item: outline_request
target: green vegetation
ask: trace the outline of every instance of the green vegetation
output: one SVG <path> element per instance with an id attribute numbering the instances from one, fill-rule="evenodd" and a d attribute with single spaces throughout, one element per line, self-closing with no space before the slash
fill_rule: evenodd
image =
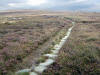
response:
<path id="1" fill-rule="evenodd" d="M 56 36 L 57 34 L 58 36 L 59 31 L 62 30 L 63 26 L 65 26 L 65 22 L 67 22 L 63 19 L 58 18 L 60 17 L 48 16 L 30 16 L 30 14 L 29 14 L 25 16 L 22 16 L 24 15 L 18 16 L 19 15 L 13 16 L 11 15 L 9 18 L 9 14 L 7 17 L 3 16 L 2 17 L 4 18 L 0 18 L 0 64 L 1 62 L 0 67 L 1 69 L 0 74 L 5 74 L 5 75 L 9 73 L 10 71 L 14 71 L 13 72 L 21 68 L 27 67 L 28 64 L 32 64 L 32 62 L 26 63 L 27 60 L 28 62 L 31 54 L 33 55 L 32 57 L 34 58 L 34 54 L 38 49 L 40 47 L 47 42 L 48 42 L 49 39 Z M 50 48 L 48 48 L 48 50 L 44 52 L 40 52 L 38 51 L 39 55 L 41 53 L 48 53 Z M 40 57 L 39 62 L 41 62 L 45 59 L 41 59 Z M 21 18 L 20 20 L 17 18 Z M 64 27 L 67 28 L 67 27 L 68 26 Z"/>
<path id="2" fill-rule="evenodd" d="M 50 69 L 43 73 L 43 75 L 50 75 L 50 73 L 51 71 L 51 75 L 54 75 L 52 74 L 57 75 L 55 74 L 60 75 L 66 75 L 66 74 L 70 75 L 68 74 L 73 75 L 99 75 L 100 73 L 100 69 L 99 67 L 100 61 L 99 57 L 100 59 L 100 49 L 91 45 L 86 45 L 88 44 L 84 45 L 83 43 L 78 43 L 78 44 L 74 42 L 70 41 L 67 41 L 71 43 L 67 44 L 67 49 L 66 47 L 63 51 L 65 52 L 61 52 L 57 60 L 57 63 L 55 63 L 49 67 L 51 68 L 55 67 L 55 69 Z"/>
<path id="3" fill-rule="evenodd" d="M 66 43 L 60 51 L 59 53 L 59 57 L 55 60 L 57 61 L 51 65 L 43 74 L 44 75 L 100 75 L 100 46 L 100 21 L 99 22 L 100 18 L 98 15 L 100 15 L 98 12 L 98 14 L 94 13 L 81 13 L 83 12 L 77 13 L 72 13 L 74 12 L 68 13 L 61 12 L 59 13 L 48 12 L 44 13 L 47 15 L 40 15 L 38 11 L 37 15 L 33 14 L 33 11 L 32 14 L 21 14 L 5 15 L 7 16 L 1 15 L 0 18 L 0 75 L 14 75 L 13 72 L 15 72 L 21 69 L 29 67 L 34 63 L 32 61 L 36 62 L 37 64 L 41 62 L 43 62 L 49 57 L 44 57 L 38 58 L 43 54 L 51 53 L 51 49 L 52 51 L 54 45 L 59 43 L 63 36 L 65 36 L 65 34 L 68 28 L 72 25 L 72 21 L 76 21 L 77 22 L 72 34 Z M 29 73 L 23 73 L 20 75 L 29 75 Z M 47 46 L 48 44 L 49 46 L 49 47 Z M 38 60 L 37 62 L 35 61 Z"/>
<path id="4" fill-rule="evenodd" d="M 99 39 L 95 38 L 89 38 L 85 41 L 90 42 L 97 41 Z"/>
<path id="5" fill-rule="evenodd" d="M 96 29 L 95 30 L 96 26 L 95 28 L 96 25 L 90 23 L 86 25 L 83 24 L 85 23 L 82 23 L 78 22 L 77 24 L 76 22 L 76 27 L 74 28 L 72 33 L 68 40 L 61 50 L 60 51 L 59 56 L 56 60 L 56 62 L 51 65 L 50 65 L 48 69 L 44 71 L 43 75 L 100 75 L 100 46 L 99 48 L 100 43 L 96 43 L 99 42 L 100 42 L 100 38 L 97 36 L 100 36 L 100 32 L 99 30 L 100 28 Z"/>
<path id="6" fill-rule="evenodd" d="M 37 64 L 41 63 L 47 61 L 45 60 L 49 58 L 44 56 L 43 56 L 41 57 L 40 57 L 36 63 Z"/>
<path id="7" fill-rule="evenodd" d="M 23 72 L 23 73 L 19 73 L 18 75 L 29 75 L 29 72 Z M 17 75 L 17 74 L 16 75 Z"/>

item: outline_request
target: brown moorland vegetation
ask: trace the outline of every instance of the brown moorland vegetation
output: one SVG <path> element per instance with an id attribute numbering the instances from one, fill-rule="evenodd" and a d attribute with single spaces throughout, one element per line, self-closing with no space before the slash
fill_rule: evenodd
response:
<path id="1" fill-rule="evenodd" d="M 29 68 L 30 67 L 34 64 L 36 65 L 38 63 L 44 61 L 45 57 L 41 59 L 41 55 L 47 53 L 49 53 L 52 48 L 53 41 L 55 41 L 59 36 L 63 36 L 62 33 L 65 33 L 68 29 L 68 28 L 72 26 L 71 22 L 74 21 L 76 22 L 76 25 L 72 31 L 71 35 L 65 44 L 60 51 L 55 63 L 54 63 L 47 68 L 49 69 L 45 71 L 42 75 L 99 75 L 100 73 L 100 27 L 100 14 L 98 13 L 75 12 L 56 12 L 40 11 L 36 11 L 22 10 L 24 11 L 18 10 L 20 11 L 10 11 L 3 13 L 5 12 L 0 13 L 0 75 L 14 75 L 13 72 L 15 72 L 21 69 Z"/>
<path id="2" fill-rule="evenodd" d="M 82 15 L 78 14 L 75 15 L 77 16 L 73 16 L 73 20 L 74 18 L 76 22 L 75 26 L 76 25 L 72 32 L 72 33 L 68 40 L 62 48 L 59 53 L 59 57 L 57 58 L 55 63 L 53 63 L 50 67 L 49 65 L 49 69 L 44 72 L 43 75 L 100 75 L 100 14 L 95 14 L 97 13 L 93 14 L 93 13 L 88 14 L 90 13 L 86 13 Z"/>
<path id="3" fill-rule="evenodd" d="M 41 55 L 45 52 L 46 52 L 45 50 L 49 49 L 49 47 L 52 43 L 52 42 L 56 37 L 60 31 L 67 30 L 70 26 L 71 22 L 70 20 L 65 18 L 64 16 L 54 15 L 51 14 L 51 15 L 33 15 L 33 13 L 31 14 L 21 15 L 18 13 L 13 12 L 13 14 L 9 13 L 5 13 L 4 15 L 0 15 L 0 75 L 11 75 L 13 71 L 14 72 L 15 72 L 21 69 L 27 68 L 32 66 L 33 63 L 37 63 L 36 60 L 38 60 Z"/>

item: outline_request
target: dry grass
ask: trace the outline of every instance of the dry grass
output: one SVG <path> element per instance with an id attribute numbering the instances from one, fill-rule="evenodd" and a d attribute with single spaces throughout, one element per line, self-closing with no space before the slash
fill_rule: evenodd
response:
<path id="1" fill-rule="evenodd" d="M 15 12 L 17 12 L 16 14 L 14 11 L 3 13 L 0 16 L 0 75 L 11 75 L 14 71 L 28 67 L 36 61 L 35 58 L 36 58 L 40 61 L 38 62 L 43 62 L 45 58 L 40 58 L 39 60 L 39 56 L 42 54 L 51 52 L 49 51 L 49 47 L 51 49 L 53 47 L 50 47 L 52 44 L 56 44 L 54 43 L 52 43 L 55 38 L 55 37 L 59 37 L 60 34 L 62 34 L 71 26 L 71 20 L 76 21 L 76 25 L 69 39 L 60 51 L 59 56 L 54 64 L 48 67 L 50 68 L 42 74 L 45 75 L 99 75 L 100 73 L 100 46 L 100 21 L 100 14 L 98 13 L 94 13 L 76 12 L 77 13 L 71 12 L 51 12 L 45 11 L 47 12 L 41 11 L 28 11 L 30 10 L 24 11 L 20 11 L 20 10 Z M 56 40 L 56 41 L 60 41 L 58 40 L 63 37 L 63 35 L 61 37 Z M 65 29 L 65 31 L 63 32 L 63 29 Z M 62 33 L 58 33 L 61 31 Z"/>
<path id="2" fill-rule="evenodd" d="M 97 28 L 100 24 L 99 22 L 99 25 L 96 24 L 97 20 L 95 23 L 82 23 L 82 21 L 77 23 L 76 24 L 76 25 L 70 37 L 69 38 L 69 39 L 60 51 L 59 53 L 59 57 L 57 58 L 55 63 L 53 63 L 50 67 L 49 65 L 49 69 L 44 72 L 43 75 L 99 75 L 100 73 L 100 46 L 99 48 L 100 42 L 100 29 L 99 27 Z M 94 18 L 98 17 L 94 15 L 93 15 Z M 93 19 L 91 20 L 95 20 L 97 19 Z M 91 21 L 90 17 L 89 20 Z M 85 14 L 84 17 L 85 19 Z"/>
<path id="3" fill-rule="evenodd" d="M 15 16 L 15 15 L 10 16 L 8 15 L 4 16 L 0 16 L 0 70 L 1 68 L 0 73 L 1 75 L 8 74 L 17 70 L 24 68 L 28 66 L 31 66 L 32 62 L 30 57 L 35 58 L 37 57 L 34 57 L 34 53 L 38 53 L 38 55 L 42 55 L 40 54 L 44 52 L 41 52 L 37 51 L 40 46 L 40 49 L 42 45 L 50 40 L 50 37 L 51 38 L 55 37 L 62 29 L 68 28 L 67 24 L 71 22 L 66 20 L 68 19 L 65 19 L 61 17 L 58 15 L 38 15 L 36 16 L 27 14 L 26 16 L 19 15 Z M 46 50 L 48 48 L 47 46 Z"/>

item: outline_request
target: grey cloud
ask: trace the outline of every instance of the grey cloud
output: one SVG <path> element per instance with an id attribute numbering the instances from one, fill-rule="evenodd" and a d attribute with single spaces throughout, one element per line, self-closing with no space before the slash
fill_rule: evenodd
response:
<path id="1" fill-rule="evenodd" d="M 100 5 L 100 0 L 47 0 L 47 3 L 43 4 L 42 4 L 39 6 L 33 6 L 27 5 L 24 3 L 28 0 L 1 0 L 0 3 L 0 8 L 1 10 L 5 9 L 3 10 L 8 9 L 39 9 L 54 10 L 77 10 L 92 11 L 100 11 L 99 7 Z M 12 7 L 8 6 L 9 3 L 13 3 L 18 4 L 18 7 Z"/>

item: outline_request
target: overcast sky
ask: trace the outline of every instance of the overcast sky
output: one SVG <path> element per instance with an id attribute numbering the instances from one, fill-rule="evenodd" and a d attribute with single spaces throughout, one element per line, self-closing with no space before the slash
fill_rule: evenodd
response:
<path id="1" fill-rule="evenodd" d="M 36 9 L 51 10 L 66 10 L 79 11 L 77 10 L 82 11 L 97 11 L 98 12 L 99 11 L 100 13 L 100 0 L 0 0 L 0 10 L 16 9 Z"/>

